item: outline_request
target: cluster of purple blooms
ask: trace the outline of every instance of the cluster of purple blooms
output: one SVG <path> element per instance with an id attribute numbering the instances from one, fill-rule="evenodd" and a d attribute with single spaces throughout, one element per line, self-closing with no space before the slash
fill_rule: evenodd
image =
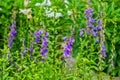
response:
<path id="1" fill-rule="evenodd" d="M 85 28 L 80 29 L 79 37 L 80 36 L 82 36 L 84 30 L 85 32 L 86 30 L 87 34 L 88 34 L 92 33 L 93 37 L 96 37 L 96 42 L 99 42 L 100 40 L 100 38 L 99 37 L 103 36 L 102 25 L 102 21 L 100 20 L 96 20 L 93 18 L 93 14 L 92 13 L 93 9 L 91 8 L 87 8 L 84 13 L 85 15 L 85 19 L 87 19 L 86 23 L 87 27 Z M 104 43 L 101 43 L 101 48 L 100 53 L 104 54 L 104 57 L 106 57 L 106 49 L 104 45 Z M 102 39 L 101 40 L 103 42 Z M 98 25 L 95 25 L 96 24 Z"/>
<path id="2" fill-rule="evenodd" d="M 42 31 L 40 30 L 36 30 L 34 34 L 32 35 L 36 38 L 35 39 L 36 44 L 38 44 L 40 40 L 41 37 L 42 44 L 41 43 L 40 54 L 44 57 L 40 60 L 42 61 L 45 60 L 43 59 L 47 57 L 46 51 L 47 53 L 48 49 L 48 47 L 47 49 L 48 43 L 47 44 L 48 41 L 47 36 L 50 34 L 48 32 L 44 32 L 44 33 L 40 38 L 40 36 L 42 33 Z M 33 45 L 29 47 L 31 54 L 33 51 L 33 46 L 32 48 Z M 32 58 L 32 55 L 30 55 L 30 58 Z"/>
<path id="3" fill-rule="evenodd" d="M 14 38 L 14 34 L 15 35 L 17 31 L 15 30 L 16 26 L 16 23 L 13 21 L 11 26 L 8 26 L 8 27 L 10 30 L 10 32 L 7 38 L 8 40 L 8 45 L 11 50 L 12 47 L 12 43 Z"/>
<path id="4" fill-rule="evenodd" d="M 48 45 L 47 41 L 48 43 L 47 35 L 48 37 L 48 32 L 44 32 L 44 35 L 42 37 L 42 42 L 40 50 L 41 51 L 40 54 L 44 57 L 40 60 L 43 61 L 44 59 L 45 58 L 47 57 L 46 51 L 47 53 L 48 49 L 47 47 Z"/>
<path id="5" fill-rule="evenodd" d="M 74 41 L 73 37 L 74 39 L 73 34 L 72 37 L 71 35 L 69 39 L 67 36 L 66 36 L 62 38 L 65 42 L 63 48 L 64 46 L 63 51 L 63 56 L 65 57 L 69 57 L 71 55 L 72 45 Z"/>
<path id="6" fill-rule="evenodd" d="M 84 13 L 85 14 L 85 18 L 88 20 L 86 22 L 87 28 L 80 29 L 80 33 L 79 36 L 82 36 L 83 32 L 84 29 L 87 33 L 88 34 L 92 33 L 93 36 L 97 36 L 98 34 L 98 32 L 102 27 L 100 23 L 100 20 L 96 20 L 93 18 L 93 14 L 92 13 L 93 9 L 91 8 L 87 8 L 89 9 L 86 9 Z M 95 23 L 99 24 L 96 26 L 93 24 Z"/>

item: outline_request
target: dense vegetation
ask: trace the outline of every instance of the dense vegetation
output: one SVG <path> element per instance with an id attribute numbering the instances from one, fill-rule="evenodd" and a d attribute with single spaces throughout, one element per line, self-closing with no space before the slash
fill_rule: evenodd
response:
<path id="1" fill-rule="evenodd" d="M 119 0 L 0 0 L 0 58 L 0 80 L 111 80 L 116 77 L 120 77 L 120 7 Z"/>

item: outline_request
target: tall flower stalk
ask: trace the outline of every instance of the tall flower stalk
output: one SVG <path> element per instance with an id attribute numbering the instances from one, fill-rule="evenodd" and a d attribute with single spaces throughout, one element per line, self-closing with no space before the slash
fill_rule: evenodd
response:
<path id="1" fill-rule="evenodd" d="M 14 38 L 14 34 L 15 35 L 17 31 L 15 29 L 16 26 L 15 21 L 13 21 L 11 26 L 8 26 L 8 27 L 10 30 L 10 32 L 7 38 L 8 40 L 8 45 L 11 50 L 12 47 L 12 43 Z"/>
<path id="2" fill-rule="evenodd" d="M 105 42 L 104 37 L 104 30 L 102 26 L 102 21 L 98 19 L 96 21 L 93 17 L 93 13 L 92 15 L 93 9 L 91 8 L 87 8 L 84 13 L 85 15 L 85 19 L 87 19 L 86 23 L 87 27 L 85 28 L 80 29 L 79 37 L 80 36 L 84 35 L 83 34 L 83 31 L 87 31 L 86 32 L 89 36 L 90 32 L 94 38 L 95 37 L 96 38 L 96 42 L 100 42 L 100 49 L 99 53 L 103 54 L 105 58 L 107 56 L 106 53 L 106 48 L 104 44 L 104 40 Z M 96 24 L 98 25 L 95 25 Z"/>
<path id="3" fill-rule="evenodd" d="M 71 56 L 72 46 L 73 42 L 74 44 L 74 36 L 72 31 L 72 27 L 71 29 L 71 36 L 70 37 L 66 36 L 61 39 L 63 39 L 65 43 L 63 45 L 63 56 L 66 57 L 70 57 Z"/>
<path id="4" fill-rule="evenodd" d="M 44 32 L 44 33 L 42 37 L 42 42 L 40 50 L 40 54 L 41 54 L 43 58 L 42 57 L 41 61 L 45 61 L 44 60 L 47 56 L 46 52 L 48 51 L 48 42 L 47 35 L 48 37 L 48 32 Z"/>

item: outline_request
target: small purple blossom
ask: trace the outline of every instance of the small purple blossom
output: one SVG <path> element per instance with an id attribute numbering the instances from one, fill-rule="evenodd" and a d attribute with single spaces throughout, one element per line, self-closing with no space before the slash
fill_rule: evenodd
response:
<path id="1" fill-rule="evenodd" d="M 48 32 L 44 32 L 44 35 L 47 36 L 50 34 Z"/>
<path id="2" fill-rule="evenodd" d="M 80 31 L 79 36 L 82 36 L 83 32 L 83 30 L 81 28 Z"/>
<path id="3" fill-rule="evenodd" d="M 91 8 L 87 8 L 84 13 L 85 14 L 85 18 L 88 18 L 93 16 L 91 12 L 94 10 Z"/>
<path id="4" fill-rule="evenodd" d="M 40 61 L 40 62 L 44 62 L 44 58 L 43 57 Z"/>
<path id="5" fill-rule="evenodd" d="M 48 46 L 47 42 L 45 41 L 43 41 L 42 44 L 43 47 Z"/>
<path id="6" fill-rule="evenodd" d="M 106 53 L 106 49 L 104 44 L 102 42 L 101 47 L 100 53 L 104 55 L 104 57 L 107 57 Z"/>
<path id="7" fill-rule="evenodd" d="M 36 30 L 34 34 L 34 36 L 39 36 L 37 35 L 42 34 L 42 31 L 40 30 Z"/>
<path id="8" fill-rule="evenodd" d="M 74 41 L 75 40 L 71 37 L 70 36 L 68 43 L 70 45 L 72 45 Z"/>
<path id="9" fill-rule="evenodd" d="M 29 47 L 31 53 L 32 51 L 33 53 L 33 49 L 32 46 Z"/>
<path id="10" fill-rule="evenodd" d="M 92 34 L 93 36 L 97 36 L 97 31 L 96 33 L 93 29 Z"/>
<path id="11" fill-rule="evenodd" d="M 67 36 L 66 36 L 61 39 L 65 41 L 67 40 Z"/>
<path id="12" fill-rule="evenodd" d="M 44 41 L 48 42 L 48 39 L 44 36 L 42 36 L 42 41 Z"/>
<path id="13" fill-rule="evenodd" d="M 96 42 L 99 42 L 99 38 L 96 38 Z"/>
<path id="14" fill-rule="evenodd" d="M 35 40 L 38 45 L 40 37 L 40 36 L 37 36 Z"/>
<path id="15" fill-rule="evenodd" d="M 30 55 L 30 59 L 32 59 L 32 55 Z"/>

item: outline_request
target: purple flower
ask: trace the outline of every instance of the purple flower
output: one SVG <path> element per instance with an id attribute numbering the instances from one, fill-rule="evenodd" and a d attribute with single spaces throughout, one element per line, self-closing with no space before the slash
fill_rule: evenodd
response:
<path id="1" fill-rule="evenodd" d="M 95 36 L 97 36 L 97 31 L 96 33 L 93 29 L 92 31 L 92 35 Z"/>
<path id="2" fill-rule="evenodd" d="M 37 36 L 36 41 L 37 45 L 38 44 L 40 37 L 41 36 Z"/>
<path id="3" fill-rule="evenodd" d="M 88 21 L 92 23 L 96 21 L 94 19 L 90 17 Z"/>
<path id="4" fill-rule="evenodd" d="M 43 47 L 48 46 L 47 42 L 45 41 L 43 41 L 42 44 Z"/>
<path id="5" fill-rule="evenodd" d="M 65 49 L 63 52 L 63 56 L 65 57 L 69 57 L 71 53 L 70 52 L 69 50 Z"/>
<path id="6" fill-rule="evenodd" d="M 63 50 L 63 56 L 65 57 L 69 57 L 71 53 L 72 48 L 71 44 L 72 45 L 74 41 L 73 36 L 73 35 L 69 38 L 68 43 L 65 44 Z"/>
<path id="7" fill-rule="evenodd" d="M 32 55 L 30 55 L 30 59 L 32 59 Z"/>
<path id="8" fill-rule="evenodd" d="M 16 30 L 14 29 L 16 26 L 13 20 L 12 25 L 11 27 L 9 24 L 8 28 L 11 30 L 7 38 L 8 40 L 8 44 L 9 48 L 12 48 L 12 44 L 15 33 L 16 35 Z"/>
<path id="9" fill-rule="evenodd" d="M 89 34 L 90 34 L 91 31 L 89 29 L 86 30 L 88 35 Z"/>
<path id="10" fill-rule="evenodd" d="M 40 62 L 44 62 L 44 58 L 43 57 L 40 61 Z"/>
<path id="11" fill-rule="evenodd" d="M 66 44 L 64 47 L 64 49 L 66 49 L 70 51 L 72 48 L 70 44 Z"/>
<path id="12" fill-rule="evenodd" d="M 105 51 L 104 53 L 104 57 L 107 57 L 107 55 Z"/>
<path id="13" fill-rule="evenodd" d="M 65 41 L 67 40 L 67 36 L 66 36 L 61 39 Z"/>
<path id="14" fill-rule="evenodd" d="M 74 41 L 74 40 L 71 36 L 68 42 L 69 45 L 72 45 Z"/>
<path id="15" fill-rule="evenodd" d="M 39 36 L 37 35 L 42 34 L 42 31 L 40 30 L 36 30 L 34 34 L 34 36 Z"/>
<path id="16" fill-rule="evenodd" d="M 12 48 L 12 41 L 14 40 L 10 39 L 10 41 L 8 43 L 9 48 Z"/>
<path id="17" fill-rule="evenodd" d="M 44 32 L 44 35 L 47 36 L 50 34 L 48 32 Z"/>
<path id="18" fill-rule="evenodd" d="M 48 47 L 47 49 L 48 43 L 47 45 L 48 39 L 45 37 L 48 35 L 44 36 L 45 34 L 42 36 L 42 42 L 40 50 L 41 50 L 40 53 L 45 59 L 47 56 L 46 52 L 48 51 Z"/>
<path id="19" fill-rule="evenodd" d="M 48 42 L 48 39 L 44 36 L 42 36 L 42 41 L 44 41 Z"/>
<path id="20" fill-rule="evenodd" d="M 99 42 L 99 38 L 96 38 L 96 42 Z"/>
<path id="21" fill-rule="evenodd" d="M 86 24 L 88 27 L 92 27 L 93 26 L 90 21 L 87 21 Z"/>
<path id="22" fill-rule="evenodd" d="M 95 28 L 95 30 L 98 30 L 102 28 L 102 26 L 97 25 Z"/>
<path id="23" fill-rule="evenodd" d="M 33 49 L 32 46 L 29 47 L 31 53 L 32 51 L 33 53 Z"/>
<path id="24" fill-rule="evenodd" d="M 16 34 L 16 30 L 12 29 L 10 33 L 11 34 L 13 35 Z"/>
<path id="25" fill-rule="evenodd" d="M 40 53 L 40 54 L 46 58 L 47 56 L 45 53 L 49 50 L 47 48 L 43 48 Z"/>
<path id="26" fill-rule="evenodd" d="M 12 29 L 16 28 L 16 26 L 15 21 L 12 21 L 12 25 L 10 26 L 9 24 L 8 28 L 10 29 Z"/>
<path id="27" fill-rule="evenodd" d="M 82 36 L 83 32 L 83 30 L 81 28 L 80 31 L 79 36 Z"/>
<path id="28" fill-rule="evenodd" d="M 84 13 L 85 14 L 85 18 L 87 18 L 92 17 L 92 13 L 90 13 L 94 10 L 91 8 L 87 8 Z"/>
<path id="29" fill-rule="evenodd" d="M 104 57 L 107 57 L 106 53 L 106 49 L 104 44 L 102 42 L 101 47 L 100 53 L 104 55 Z"/>

